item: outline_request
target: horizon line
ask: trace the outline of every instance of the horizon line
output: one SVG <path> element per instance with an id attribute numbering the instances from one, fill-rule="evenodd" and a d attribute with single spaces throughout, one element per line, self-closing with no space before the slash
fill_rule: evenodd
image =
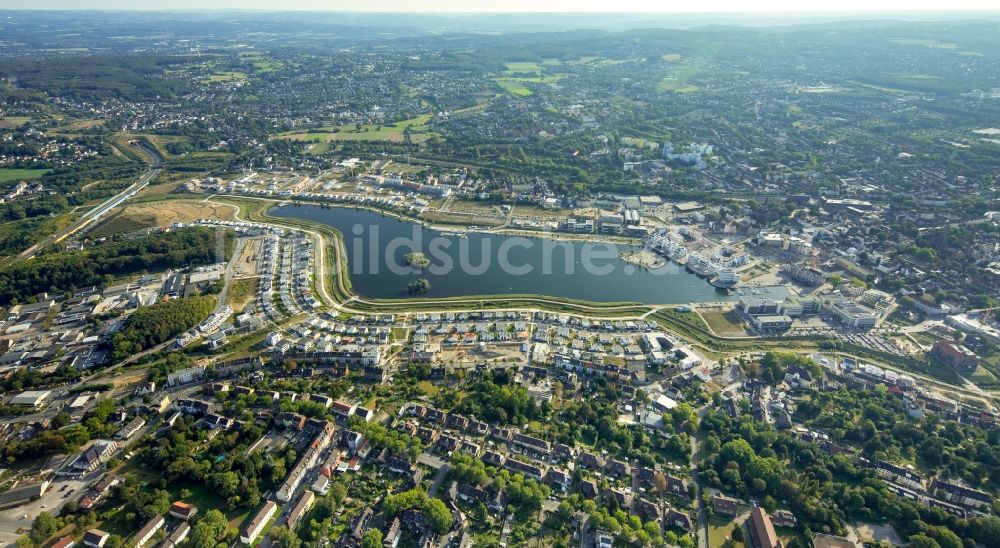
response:
<path id="1" fill-rule="evenodd" d="M 340 13 L 363 14 L 399 14 L 410 15 L 414 14 L 479 15 L 670 15 L 802 15 L 894 14 L 987 13 L 1000 15 L 1000 9 L 951 7 L 900 9 L 873 8 L 827 9 L 818 10 L 804 9 L 800 10 L 700 11 L 674 10 L 652 11 L 645 10 L 629 11 L 550 11 L 546 10 L 530 11 L 507 11 L 411 10 L 333 9 L 299 8 L 291 7 L 278 9 L 270 8 L 242 8 L 230 7 L 208 8 L 159 8 L 125 7 L 106 8 L 94 7 L 73 8 L 55 7 L 51 8 L 37 7 L 35 8 L 0 8 L 0 13 L 17 12 L 149 12 L 172 13 L 199 13 L 208 12 L 231 13 L 247 12 L 266 13 Z"/>

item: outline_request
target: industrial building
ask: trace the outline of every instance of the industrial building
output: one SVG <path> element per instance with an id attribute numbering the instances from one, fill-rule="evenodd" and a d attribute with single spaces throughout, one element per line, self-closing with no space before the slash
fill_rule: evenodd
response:
<path id="1" fill-rule="evenodd" d="M 18 487 L 0 493 L 0 509 L 16 506 L 40 498 L 46 491 L 50 483 L 49 480 L 37 483 Z"/>
<path id="2" fill-rule="evenodd" d="M 43 391 L 25 391 L 13 397 L 9 402 L 10 405 L 32 408 L 37 410 L 46 406 L 53 392 L 41 390 Z"/>

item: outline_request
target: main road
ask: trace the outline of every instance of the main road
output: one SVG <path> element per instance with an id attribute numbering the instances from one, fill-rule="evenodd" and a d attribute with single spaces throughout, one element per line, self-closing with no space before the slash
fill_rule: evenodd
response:
<path id="1" fill-rule="evenodd" d="M 159 152 L 152 147 L 140 141 L 133 141 L 129 144 L 150 158 L 150 169 L 137 182 L 98 205 L 86 213 L 82 217 L 65 229 L 32 246 L 14 258 L 14 262 L 33 258 L 39 251 L 52 244 L 60 242 L 96 222 L 109 212 L 126 201 L 148 185 L 162 170 L 163 158 Z"/>

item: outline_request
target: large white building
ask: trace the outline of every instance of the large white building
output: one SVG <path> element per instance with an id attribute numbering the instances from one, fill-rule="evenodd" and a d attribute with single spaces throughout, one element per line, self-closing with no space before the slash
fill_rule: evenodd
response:
<path id="1" fill-rule="evenodd" d="M 203 366 L 196 366 L 179 370 L 168 374 L 167 379 L 167 386 L 173 386 L 189 383 L 199 379 L 203 377 L 205 372 L 206 367 L 202 365 Z"/>
<path id="2" fill-rule="evenodd" d="M 979 335 L 990 340 L 995 343 L 1000 343 L 1000 330 L 977 319 L 965 314 L 947 316 L 946 322 L 950 325 L 962 331 Z"/>
<path id="3" fill-rule="evenodd" d="M 277 510 L 277 504 L 272 501 L 267 501 L 259 511 L 243 529 L 240 538 L 241 542 L 246 545 L 250 545 L 258 537 Z"/>
<path id="4" fill-rule="evenodd" d="M 118 444 L 114 441 L 97 439 L 93 441 L 81 451 L 81 453 L 59 474 L 70 475 L 80 475 L 90 473 L 97 469 L 110 458 L 118 450 Z"/>
<path id="5" fill-rule="evenodd" d="M 51 391 L 25 391 L 11 398 L 9 404 L 20 407 L 30 407 L 35 409 L 39 409 L 47 405 L 48 401 L 51 397 L 52 393 Z"/>
<path id="6" fill-rule="evenodd" d="M 134 539 L 134 544 L 137 548 L 141 548 L 145 544 L 164 526 L 165 522 L 164 516 L 160 515 L 153 518 L 143 526 L 143 527 L 136 535 Z"/>

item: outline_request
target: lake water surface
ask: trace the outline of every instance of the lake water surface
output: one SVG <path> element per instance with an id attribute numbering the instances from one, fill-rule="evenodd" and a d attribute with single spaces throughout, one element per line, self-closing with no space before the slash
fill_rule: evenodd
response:
<path id="1" fill-rule="evenodd" d="M 719 292 L 705 280 L 670 262 L 658 269 L 642 269 L 618 258 L 617 254 L 634 248 L 619 243 L 616 248 L 606 243 L 561 241 L 552 239 L 470 232 L 464 237 L 427 228 L 417 223 L 395 219 L 367 210 L 309 205 L 289 205 L 272 208 L 268 213 L 274 217 L 298 219 L 325 224 L 337 229 L 344 236 L 352 288 L 360 296 L 371 298 L 408 298 L 407 285 L 425 277 L 432 287 L 421 296 L 432 297 L 533 294 L 601 302 L 635 301 L 651 304 L 673 304 L 734 300 L 739 297 Z M 406 256 L 413 251 L 421 251 L 432 263 L 420 271 L 406 265 Z M 763 297 L 780 298 L 787 294 L 783 287 L 753 290 Z"/>

